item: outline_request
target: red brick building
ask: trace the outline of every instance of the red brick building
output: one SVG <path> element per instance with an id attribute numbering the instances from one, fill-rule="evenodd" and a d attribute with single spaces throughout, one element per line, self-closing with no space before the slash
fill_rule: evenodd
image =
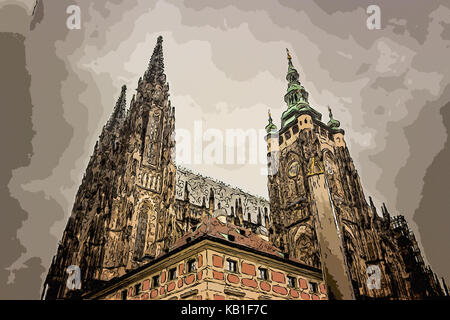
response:
<path id="1" fill-rule="evenodd" d="M 155 299 L 170 300 L 176 299 L 197 300 L 228 300 L 239 299 L 254 300 L 281 299 L 304 300 L 326 300 L 327 296 L 320 269 L 305 265 L 296 260 L 285 255 L 261 236 L 249 230 L 226 222 L 225 216 L 217 217 L 207 216 L 188 233 L 180 239 L 165 253 L 151 262 L 119 278 L 111 280 L 99 289 L 85 294 L 83 298 L 90 299 L 123 300 L 151 300 Z"/>

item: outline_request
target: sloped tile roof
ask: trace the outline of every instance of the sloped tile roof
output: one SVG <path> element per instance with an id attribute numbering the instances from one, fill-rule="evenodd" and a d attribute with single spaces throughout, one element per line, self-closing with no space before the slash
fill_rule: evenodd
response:
<path id="1" fill-rule="evenodd" d="M 265 240 L 250 230 L 230 223 L 223 223 L 218 219 L 208 215 L 207 217 L 203 218 L 199 224 L 191 229 L 192 230 L 175 242 L 169 250 L 170 251 L 174 250 L 186 244 L 187 243 L 202 237 L 208 236 L 219 240 L 228 242 L 231 246 L 236 245 L 247 247 L 254 250 L 281 258 L 286 258 L 291 261 L 302 264 L 302 262 L 294 258 L 288 257 L 282 252 L 268 241 Z"/>

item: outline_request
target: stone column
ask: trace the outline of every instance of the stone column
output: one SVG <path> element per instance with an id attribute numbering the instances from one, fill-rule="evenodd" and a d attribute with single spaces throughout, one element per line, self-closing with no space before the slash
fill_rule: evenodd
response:
<path id="1" fill-rule="evenodd" d="M 341 233 L 336 219 L 334 206 L 325 176 L 323 172 L 309 173 L 308 180 L 311 192 L 313 214 L 314 216 L 315 229 L 317 234 L 321 258 L 322 270 L 328 293 L 330 299 L 345 300 L 355 300 L 352 284 L 346 261 L 342 240 Z"/>

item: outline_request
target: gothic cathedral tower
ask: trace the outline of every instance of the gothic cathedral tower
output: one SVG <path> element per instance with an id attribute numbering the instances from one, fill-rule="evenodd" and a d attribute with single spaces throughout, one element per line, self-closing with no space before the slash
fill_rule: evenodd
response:
<path id="1" fill-rule="evenodd" d="M 87 167 L 82 183 L 77 193 L 73 209 L 45 282 L 43 295 L 48 299 L 66 298 L 74 295 L 78 291 L 70 291 L 66 286 L 68 267 L 72 265 L 80 268 L 82 291 L 91 289 L 99 283 L 124 274 L 163 253 L 175 239 L 174 229 L 175 178 L 174 147 L 175 112 L 169 101 L 169 88 L 164 71 L 162 44 L 162 37 L 158 37 L 147 71 L 138 83 L 137 94 L 132 99 L 127 112 L 125 97 L 126 87 L 124 86 L 110 119 L 103 129 Z"/>
<path id="2" fill-rule="evenodd" d="M 252 224 L 248 201 L 235 198 L 235 212 L 231 203 L 229 221 L 256 230 L 261 226 L 263 212 L 270 241 L 284 252 L 284 257 L 293 257 L 308 265 L 322 268 L 330 298 L 342 299 L 365 298 L 421 298 L 435 295 L 439 290 L 431 269 L 424 264 L 415 240 L 402 216 L 392 218 L 384 205 L 382 209 L 382 217 L 378 215 L 371 199 L 367 205 L 358 174 L 349 153 L 339 121 L 335 120 L 330 109 L 328 124 L 321 122 L 322 115 L 310 105 L 307 92 L 300 82 L 288 51 L 288 87 L 285 99 L 288 109 L 282 114 L 280 131 L 275 125 L 270 115 L 266 135 L 269 161 L 268 187 L 270 200 L 271 222 L 268 215 L 267 202 L 253 199 L 250 204 L 259 210 L 256 225 Z M 76 298 L 83 293 L 98 288 L 100 284 L 123 275 L 165 254 L 178 238 L 200 222 L 200 218 L 213 213 L 215 209 L 231 201 L 212 189 L 223 190 L 223 185 L 210 182 L 175 166 L 175 111 L 169 100 L 169 88 L 164 71 L 162 37 L 158 37 L 148 68 L 138 83 L 137 92 L 131 99 L 130 108 L 126 109 L 126 87 L 123 86 L 116 105 L 95 146 L 76 196 L 73 208 L 44 284 L 43 296 L 47 299 Z M 374 291 L 368 286 L 369 270 L 378 270 L 382 286 Z M 229 188 L 227 194 L 236 190 Z"/>
<path id="3" fill-rule="evenodd" d="M 329 271 L 328 288 L 333 294 L 330 282 L 338 282 L 341 292 L 337 292 L 335 298 L 343 298 L 350 299 L 361 294 L 370 295 L 365 288 L 366 280 L 366 266 L 379 258 L 372 226 L 374 214 L 366 202 L 358 174 L 349 153 L 339 121 L 335 120 L 330 109 L 328 124 L 321 122 L 322 115 L 311 106 L 308 99 L 308 93 L 299 81 L 299 74 L 293 65 L 291 57 L 288 50 L 287 92 L 284 97 L 287 107 L 281 118 L 281 127 L 278 131 L 269 113 L 269 123 L 266 127 L 269 162 L 268 190 L 270 199 L 272 224 L 269 232 L 271 241 L 290 256 L 315 267 L 322 267 L 326 278 Z M 354 257 L 365 257 L 361 261 Z"/>

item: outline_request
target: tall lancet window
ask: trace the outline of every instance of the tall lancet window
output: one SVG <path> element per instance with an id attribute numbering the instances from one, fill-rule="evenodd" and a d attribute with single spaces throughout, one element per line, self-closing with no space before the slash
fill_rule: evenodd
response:
<path id="1" fill-rule="evenodd" d="M 261 208 L 258 208 L 257 223 L 258 225 L 262 225 L 262 221 Z"/>
<path id="2" fill-rule="evenodd" d="M 148 217 L 146 211 L 142 210 L 139 215 L 138 222 L 135 245 L 134 258 L 138 259 L 142 257 L 144 252 L 145 242 L 147 230 L 147 221 Z"/>
<path id="3" fill-rule="evenodd" d="M 159 139 L 161 128 L 161 115 L 159 112 L 155 112 L 151 117 L 149 131 L 148 135 L 149 135 L 148 161 L 152 165 L 158 165 L 159 161 L 160 151 L 160 143 Z"/>

